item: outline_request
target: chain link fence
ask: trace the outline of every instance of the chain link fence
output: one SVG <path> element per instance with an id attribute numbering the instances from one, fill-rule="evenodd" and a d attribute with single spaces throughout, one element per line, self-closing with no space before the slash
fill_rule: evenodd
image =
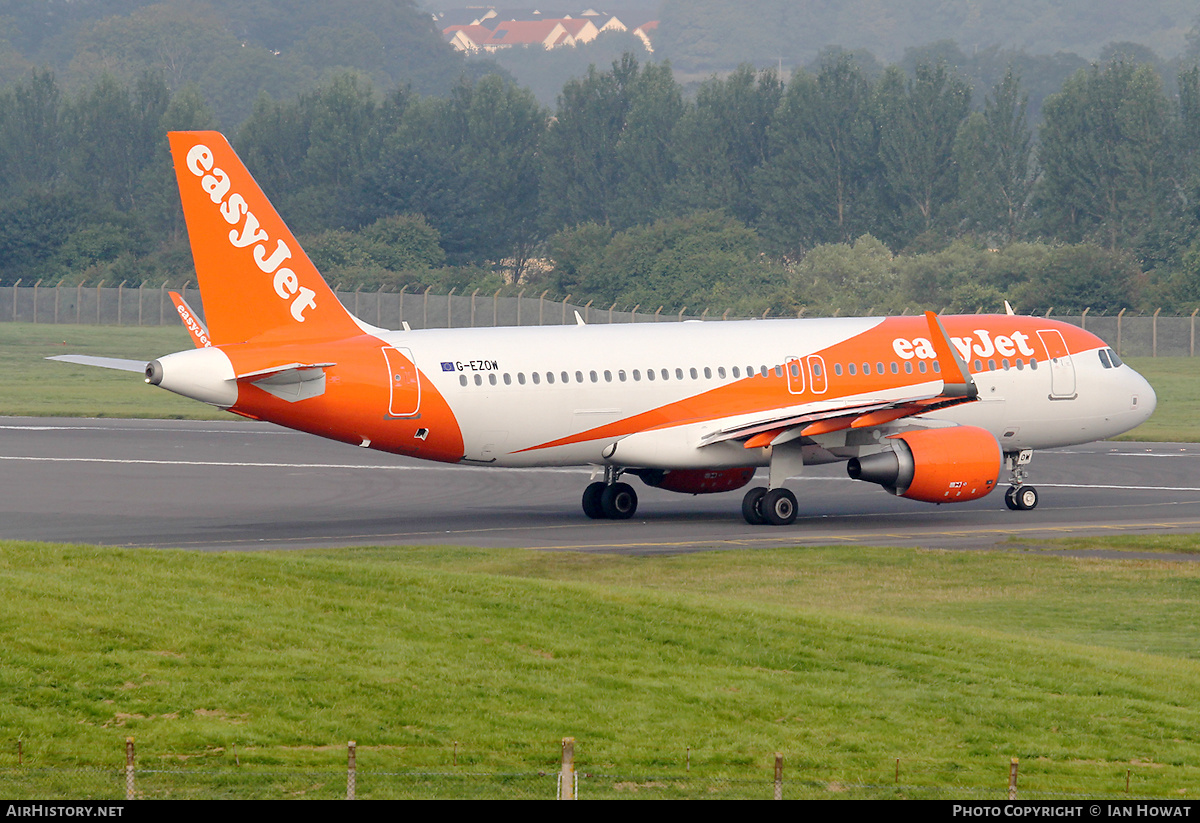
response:
<path id="1" fill-rule="evenodd" d="M 576 312 L 587 324 L 665 322 L 747 319 L 733 314 L 731 310 L 655 307 L 581 304 L 549 297 L 548 291 L 535 296 L 501 294 L 502 289 L 490 294 L 433 294 L 430 290 L 420 291 L 337 291 L 338 299 L 356 316 L 377 326 L 392 329 L 407 327 L 412 329 L 508 326 L 567 325 L 576 323 Z M 27 286 L 17 285 L 0 288 L 0 321 L 39 323 L 155 326 L 179 323 L 168 291 L 178 290 L 201 318 L 204 313 L 198 289 L 185 283 L 182 287 L 158 286 Z M 1078 325 L 1099 336 L 1123 356 L 1197 356 L 1197 312 L 1184 316 L 1162 315 L 1160 310 L 1148 315 L 1137 315 L 1124 311 L 1112 316 L 1085 312 L 1080 315 L 1048 315 L 1053 319 Z"/>

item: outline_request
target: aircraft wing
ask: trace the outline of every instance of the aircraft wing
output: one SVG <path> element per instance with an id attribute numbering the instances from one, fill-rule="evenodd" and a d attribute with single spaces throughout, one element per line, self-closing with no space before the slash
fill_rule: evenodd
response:
<path id="1" fill-rule="evenodd" d="M 731 440 L 742 441 L 746 449 L 783 444 L 801 437 L 818 435 L 840 430 L 868 427 L 973 401 L 978 398 L 978 390 L 964 362 L 952 345 L 940 321 L 934 313 L 926 312 L 940 378 L 922 385 L 929 390 L 896 397 L 859 398 L 806 404 L 801 410 L 795 407 L 777 410 L 769 414 L 739 419 L 706 434 L 699 443 L 701 447 Z"/>

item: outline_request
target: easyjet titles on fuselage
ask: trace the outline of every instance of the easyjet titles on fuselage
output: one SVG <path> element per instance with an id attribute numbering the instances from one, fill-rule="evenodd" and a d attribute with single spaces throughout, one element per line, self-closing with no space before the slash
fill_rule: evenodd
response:
<path id="1" fill-rule="evenodd" d="M 997 354 L 1003 357 L 1014 357 L 1018 355 L 1029 357 L 1036 355 L 1034 349 L 1028 345 L 1029 335 L 1015 330 L 1008 335 L 994 335 L 986 329 L 974 329 L 975 337 L 967 336 L 950 338 L 951 342 L 964 360 L 972 357 L 987 358 Z M 892 345 L 894 353 L 901 359 L 936 359 L 936 353 L 931 340 L 921 337 L 909 338 L 894 338 Z"/>

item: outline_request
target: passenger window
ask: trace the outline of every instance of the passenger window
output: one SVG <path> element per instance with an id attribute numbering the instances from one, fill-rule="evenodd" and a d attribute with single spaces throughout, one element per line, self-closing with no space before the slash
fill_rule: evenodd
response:
<path id="1" fill-rule="evenodd" d="M 548 384 L 552 384 L 555 382 L 555 378 L 553 372 L 546 372 L 546 379 Z"/>
<path id="2" fill-rule="evenodd" d="M 608 370 L 604 370 L 604 376 L 605 382 L 612 382 L 612 373 Z"/>
<path id="3" fill-rule="evenodd" d="M 710 367 L 704 367 L 704 375 L 705 379 L 711 379 L 712 373 Z"/>
<path id="4" fill-rule="evenodd" d="M 1037 370 L 1038 366 L 1038 362 L 1035 358 L 1031 358 L 1029 363 L 1031 370 Z"/>
<path id="5" fill-rule="evenodd" d="M 911 361 L 906 361 L 904 365 L 905 372 L 908 374 L 913 374 L 913 367 Z"/>
<path id="6" fill-rule="evenodd" d="M 683 370 L 680 368 L 675 368 L 676 379 L 682 380 L 684 376 Z"/>
<path id="7" fill-rule="evenodd" d="M 497 379 L 495 373 L 490 373 L 488 376 L 489 384 L 493 386 L 497 385 Z"/>
<path id="8" fill-rule="evenodd" d="M 856 374 L 856 364 L 852 363 L 848 363 L 847 368 L 848 374 L 852 376 Z"/>
<path id="9" fill-rule="evenodd" d="M 570 377 L 568 372 L 565 371 L 560 373 L 561 382 L 565 384 L 570 383 Z"/>
<path id="10" fill-rule="evenodd" d="M 467 386 L 468 382 L 467 376 L 464 374 L 460 374 L 460 386 Z"/>
<path id="11" fill-rule="evenodd" d="M 898 365 L 894 360 L 890 364 L 890 370 L 893 375 L 899 374 L 899 371 Z"/>
<path id="12" fill-rule="evenodd" d="M 988 367 L 990 371 L 996 371 L 996 361 L 993 359 L 988 359 Z"/>
<path id="13" fill-rule="evenodd" d="M 933 361 L 932 366 L 934 373 L 940 373 L 940 361 Z"/>
<path id="14" fill-rule="evenodd" d="M 633 381 L 640 382 L 640 370 L 634 369 L 632 372 Z"/>
<path id="15" fill-rule="evenodd" d="M 649 381 L 653 381 L 656 379 L 655 372 L 653 369 L 647 369 L 646 376 Z"/>
<path id="16" fill-rule="evenodd" d="M 717 375 L 719 379 L 724 379 L 726 375 L 725 367 L 718 367 L 717 371 Z"/>
<path id="17" fill-rule="evenodd" d="M 478 374 L 474 374 L 474 382 L 476 386 L 482 386 L 482 376 Z"/>
<path id="18" fill-rule="evenodd" d="M 842 375 L 843 371 L 842 365 L 839 363 L 834 364 L 834 371 L 835 375 L 840 376 Z"/>
<path id="19" fill-rule="evenodd" d="M 698 373 L 696 368 L 694 367 L 689 369 L 690 376 L 693 380 L 698 379 Z"/>
<path id="20" fill-rule="evenodd" d="M 623 370 L 618 370 L 618 378 L 620 382 L 626 382 L 626 372 Z"/>
<path id="21" fill-rule="evenodd" d="M 871 368 L 869 363 L 864 362 L 862 365 L 862 375 L 871 375 Z"/>
<path id="22" fill-rule="evenodd" d="M 669 379 L 669 373 L 668 369 L 663 368 L 660 373 L 661 374 L 661 378 L 665 381 Z"/>
<path id="23" fill-rule="evenodd" d="M 980 359 L 975 359 L 973 363 L 973 371 L 978 372 L 982 371 L 982 363 Z"/>
<path id="24" fill-rule="evenodd" d="M 927 373 L 927 363 L 923 360 L 918 362 L 918 370 L 922 373 Z"/>
<path id="25" fill-rule="evenodd" d="M 504 373 L 503 380 L 505 385 L 511 385 L 511 375 L 508 373 Z"/>
<path id="26" fill-rule="evenodd" d="M 876 362 L 876 373 L 881 375 L 884 374 L 884 367 L 882 362 Z"/>
<path id="27" fill-rule="evenodd" d="M 535 372 L 531 374 L 532 381 L 534 385 L 540 385 L 540 377 L 539 373 Z"/>
<path id="28" fill-rule="evenodd" d="M 594 383 L 598 382 L 598 375 L 596 371 L 592 370 L 589 374 L 591 382 Z"/>
<path id="29" fill-rule="evenodd" d="M 525 385 L 526 379 L 524 373 L 518 373 L 517 380 L 520 385 Z"/>
<path id="30" fill-rule="evenodd" d="M 575 372 L 576 382 L 580 383 L 584 383 L 584 377 L 582 371 Z"/>

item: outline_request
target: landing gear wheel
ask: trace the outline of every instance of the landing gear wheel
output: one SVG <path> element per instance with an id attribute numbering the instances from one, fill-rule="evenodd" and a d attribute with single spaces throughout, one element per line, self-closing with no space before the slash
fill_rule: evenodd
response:
<path id="1" fill-rule="evenodd" d="M 778 488 L 767 491 L 762 500 L 761 505 L 762 514 L 770 525 L 790 525 L 795 519 L 797 512 L 797 503 L 794 494 L 785 488 Z"/>
<path id="2" fill-rule="evenodd" d="M 600 498 L 601 509 L 605 517 L 616 520 L 630 519 L 636 511 L 638 501 L 636 493 L 632 487 L 626 483 L 618 482 L 605 487 Z"/>
<path id="3" fill-rule="evenodd" d="M 1038 492 L 1033 486 L 1022 486 L 1017 489 L 1014 495 L 1014 500 L 1016 504 L 1016 508 L 1020 510 L 1031 510 L 1037 507 L 1038 501 Z"/>
<path id="4" fill-rule="evenodd" d="M 602 495 L 606 487 L 605 483 L 597 481 L 590 484 L 585 488 L 582 499 L 582 504 L 583 510 L 586 516 L 592 519 L 601 519 L 606 518 L 602 507 L 601 500 Z"/>
<path id="5" fill-rule="evenodd" d="M 751 525 L 762 525 L 766 523 L 766 518 L 763 512 L 762 503 L 768 489 L 761 487 L 757 487 L 749 490 L 744 497 L 742 504 L 742 513 L 747 523 Z"/>
<path id="6" fill-rule="evenodd" d="M 1033 486 L 1012 486 L 1005 492 L 1005 502 L 1009 509 L 1016 510 L 1030 510 L 1036 508 L 1038 501 L 1038 492 Z"/>

